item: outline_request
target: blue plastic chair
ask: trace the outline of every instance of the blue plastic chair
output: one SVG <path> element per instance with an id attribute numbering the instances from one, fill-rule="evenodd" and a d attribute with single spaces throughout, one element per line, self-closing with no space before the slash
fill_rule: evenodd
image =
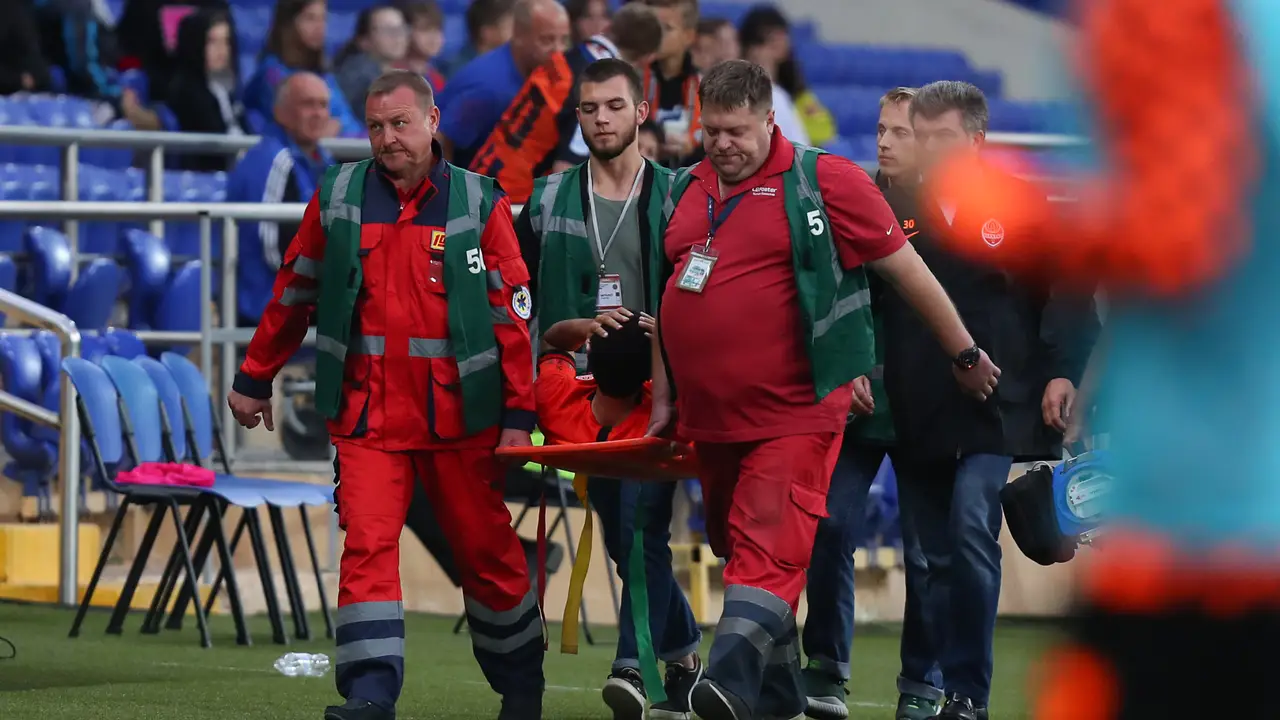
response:
<path id="1" fill-rule="evenodd" d="M 123 277 L 120 267 L 114 260 L 99 257 L 81 268 L 75 282 L 67 293 L 59 311 L 73 320 L 81 330 L 105 330 L 110 320 L 120 293 Z"/>
<path id="2" fill-rule="evenodd" d="M 0 289 L 12 292 L 16 291 L 18 276 L 17 265 L 9 254 L 0 254 Z M 0 328 L 5 324 L 5 315 L 0 312 Z M 1 194 L 0 199 L 4 199 Z M 4 229 L 0 229 L 1 234 Z"/>
<path id="3" fill-rule="evenodd" d="M 161 291 L 152 316 L 153 329 L 168 331 L 195 331 L 201 329 L 200 281 L 201 265 L 200 260 L 192 260 L 185 263 L 175 272 Z"/>
<path id="4" fill-rule="evenodd" d="M 61 232 L 48 227 L 36 226 L 28 229 L 25 235 L 25 247 L 30 259 L 30 268 L 23 294 L 39 304 L 59 309 L 71 285 L 71 255 L 68 241 Z"/>
<path id="5" fill-rule="evenodd" d="M 298 507 L 309 556 L 315 575 L 328 637 L 333 637 L 333 626 L 307 507 L 333 505 L 333 486 L 309 483 L 237 477 L 232 474 L 222 439 L 222 431 L 205 378 L 194 364 L 183 356 L 170 352 L 161 354 L 161 362 L 170 372 L 179 390 L 186 413 L 189 455 L 198 464 L 210 463 L 216 450 L 224 474 L 218 476 L 218 483 L 234 483 L 260 491 L 266 501 L 287 591 L 291 603 L 296 637 L 307 639 L 310 633 L 299 587 L 297 570 L 287 534 L 282 507 Z M 233 551 L 246 526 L 252 532 L 247 513 L 233 533 L 232 540 Z M 216 580 L 209 602 L 215 598 L 219 586 Z M 181 613 L 181 599 L 173 612 Z"/>
<path id="6" fill-rule="evenodd" d="M 178 462 L 193 460 L 199 465 L 189 431 L 189 414 L 172 373 L 161 362 L 149 357 L 137 357 L 132 362 L 145 371 L 158 392 L 163 409 L 164 435 L 168 456 Z M 224 494 L 240 494 L 260 498 L 253 506 L 242 504 L 244 522 L 250 531 L 251 543 L 261 582 L 275 642 L 287 643 L 268 557 L 256 505 L 261 504 L 261 494 L 249 484 L 237 482 L 238 478 L 219 476 L 214 489 Z M 143 625 L 143 632 L 159 632 L 161 620 L 176 588 L 181 558 L 174 552 L 169 560 Z M 187 604 L 193 597 L 195 590 L 189 580 L 184 584 L 179 602 L 166 625 L 170 629 L 180 629 Z M 197 567 L 203 566 L 216 539 L 211 520 L 196 547 L 193 558 Z M 226 503 L 217 503 L 201 509 L 213 511 L 219 519 L 226 516 Z M 239 529 L 229 545 L 233 555 L 240 536 Z M 206 616 L 213 604 L 214 594 L 210 592 L 205 609 Z M 193 534 L 198 527 L 189 514 L 188 525 Z M 216 583 L 221 584 L 222 579 L 220 575 Z"/>
<path id="7" fill-rule="evenodd" d="M 70 636 L 76 638 L 129 506 L 133 505 L 152 506 L 154 510 L 106 630 L 110 634 L 119 634 L 144 568 L 166 516 L 171 514 L 180 550 L 188 577 L 197 578 L 179 504 L 190 503 L 206 492 L 199 488 L 120 484 L 115 482 L 116 473 L 123 467 L 161 459 L 159 435 L 159 404 L 155 389 L 148 383 L 129 382 L 132 378 L 123 376 L 124 394 L 128 399 L 127 409 L 121 404 L 122 394 L 104 369 L 82 358 L 64 358 L 61 367 L 75 385 L 82 432 L 89 442 L 95 470 L 106 485 L 123 497 L 72 626 Z M 203 647 L 211 647 L 206 619 L 201 607 L 196 609 Z M 106 357 L 103 364 L 113 363 Z"/>
<path id="8" fill-rule="evenodd" d="M 56 460 L 56 445 L 51 445 L 35 434 L 36 424 L 13 413 L 0 414 L 0 441 L 12 459 L 4 468 L 4 475 L 23 485 L 23 497 L 37 497 L 41 520 L 51 516 L 49 486 Z M 29 338 L 7 334 L 0 336 L 0 374 L 5 390 L 28 402 L 40 404 L 43 388 L 41 359 L 35 344 Z"/>
<path id="9" fill-rule="evenodd" d="M 111 355 L 128 359 L 132 359 L 147 355 L 145 345 L 136 334 L 128 330 L 117 328 L 108 328 L 103 336 L 104 340 Z"/>

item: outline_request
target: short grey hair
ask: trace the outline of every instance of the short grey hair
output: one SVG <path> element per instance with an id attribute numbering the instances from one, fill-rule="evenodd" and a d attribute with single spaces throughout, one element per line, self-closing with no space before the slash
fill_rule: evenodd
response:
<path id="1" fill-rule="evenodd" d="M 989 122 L 989 110 L 985 96 L 982 91 L 971 83 L 959 81 L 938 81 L 924 86 L 917 91 L 909 109 L 909 115 L 912 120 L 919 115 L 927 119 L 934 119 L 951 110 L 956 110 L 960 112 L 964 129 L 971 134 L 986 133 Z"/>

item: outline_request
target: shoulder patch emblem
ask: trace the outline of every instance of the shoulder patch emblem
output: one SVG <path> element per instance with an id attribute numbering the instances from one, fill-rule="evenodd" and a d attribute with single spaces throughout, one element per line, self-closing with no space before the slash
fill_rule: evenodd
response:
<path id="1" fill-rule="evenodd" d="M 522 320 L 528 321 L 532 314 L 532 302 L 530 293 L 526 286 L 519 286 L 513 294 L 511 304 L 513 312 Z"/>
<path id="2" fill-rule="evenodd" d="M 999 246 L 1005 238 L 1005 230 L 1002 224 L 992 217 L 986 221 L 981 230 L 982 237 L 985 243 L 993 248 Z"/>
<path id="3" fill-rule="evenodd" d="M 430 243 L 430 250 L 435 251 L 443 251 L 445 248 L 445 242 L 446 234 L 444 230 L 433 230 L 432 233 Z"/>

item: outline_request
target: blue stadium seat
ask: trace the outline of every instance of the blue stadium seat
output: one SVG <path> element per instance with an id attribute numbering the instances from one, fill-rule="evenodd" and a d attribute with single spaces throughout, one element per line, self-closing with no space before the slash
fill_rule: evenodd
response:
<path id="1" fill-rule="evenodd" d="M 218 202 L 219 192 L 225 200 L 225 173 L 203 173 L 187 171 L 169 171 L 164 174 L 164 200 L 171 202 Z M 200 257 L 198 222 L 185 222 L 166 222 L 165 227 L 166 240 L 174 255 L 189 257 Z M 221 234 L 215 222 L 212 250 L 214 259 L 221 257 Z"/>
<path id="2" fill-rule="evenodd" d="M 201 264 L 199 260 L 193 260 L 185 263 L 175 272 L 161 295 L 153 317 L 153 329 L 168 331 L 197 331 L 201 329 L 200 276 Z"/>
<path id="3" fill-rule="evenodd" d="M 16 291 L 17 285 L 17 266 L 12 257 L 7 254 L 0 254 L 0 289 L 12 292 Z M 0 327 L 3 327 L 5 320 L 4 314 L 0 312 Z"/>
<path id="4" fill-rule="evenodd" d="M 112 255 L 116 253 L 118 248 L 119 223 L 111 221 L 88 221 L 80 223 L 80 236 L 77 250 L 81 253 Z M 79 176 L 79 200 L 84 201 L 118 201 L 120 194 L 120 188 L 114 181 L 118 178 L 113 172 L 89 165 L 81 165 Z"/>
<path id="5" fill-rule="evenodd" d="M 102 334 L 111 356 L 133 360 L 132 359 L 146 356 L 146 347 L 138 335 L 128 330 L 119 328 L 109 328 Z"/>
<path id="6" fill-rule="evenodd" d="M 104 330 L 110 321 L 118 298 L 123 279 L 123 275 L 119 266 L 113 259 L 98 258 L 86 265 L 82 266 L 74 284 L 67 293 L 65 301 L 60 308 L 60 312 L 72 319 L 81 330 Z"/>
<path id="7" fill-rule="evenodd" d="M 12 413 L 0 414 L 0 442 L 13 460 L 4 467 L 4 475 L 23 485 L 23 496 L 40 498 L 42 515 L 48 500 L 48 485 L 56 460 L 56 447 L 34 434 L 37 425 Z M 0 374 L 5 390 L 28 402 L 42 404 L 42 367 L 40 355 L 34 343 L 28 338 L 12 334 L 0 335 Z"/>
<path id="8" fill-rule="evenodd" d="M 117 474 L 123 467 L 164 460 L 159 399 L 156 390 L 141 368 L 121 358 L 106 357 L 100 367 L 80 358 L 65 358 L 62 367 L 76 387 L 82 429 L 89 438 L 95 471 L 109 487 L 123 498 L 72 626 L 70 637 L 76 637 L 117 537 L 127 509 L 131 505 L 151 506 L 155 509 L 129 575 L 107 627 L 108 634 L 119 634 L 133 597 L 140 571 L 145 565 L 156 536 L 167 515 L 171 516 L 176 536 L 175 550 L 183 559 L 187 576 L 195 583 L 199 580 L 193 562 L 180 507 L 200 500 L 206 493 L 202 489 L 176 486 L 119 484 L 115 482 Z M 196 608 L 203 647 L 212 646 L 202 608 Z"/>
<path id="9" fill-rule="evenodd" d="M 141 229 L 129 229 L 122 234 L 122 241 L 126 271 L 129 277 L 128 304 L 128 319 L 130 327 L 136 329 L 153 329 L 156 314 L 169 281 L 171 270 L 171 253 L 164 241 Z"/>
<path id="10" fill-rule="evenodd" d="M 83 164 L 91 165 L 97 167 L 117 170 L 129 167 L 133 159 L 133 151 L 126 148 L 81 147 L 80 152 L 80 159 Z M 108 123 L 105 129 L 120 131 L 125 131 L 134 129 L 132 124 L 126 119 L 119 118 Z"/>
<path id="11" fill-rule="evenodd" d="M 27 252 L 31 259 L 23 294 L 38 303 L 47 307 L 60 308 L 70 287 L 72 257 L 67 239 L 61 232 L 48 227 L 36 226 L 29 228 L 25 236 Z"/>
<path id="12" fill-rule="evenodd" d="M 61 373 L 60 369 L 62 356 L 60 339 L 50 331 L 40 330 L 31 335 L 41 359 L 42 369 L 42 406 L 54 412 L 60 412 L 61 384 Z M 96 364 L 109 353 L 108 343 L 98 333 L 82 333 L 80 357 Z M 89 489 L 100 490 L 107 489 L 93 471 L 91 450 L 87 440 L 82 438 L 80 459 L 82 472 L 89 477 L 89 482 L 81 484 L 82 499 Z M 56 449 L 60 441 L 59 432 L 55 429 L 42 426 L 34 426 L 33 435 Z M 114 495 L 108 495 L 108 508 L 116 505 Z"/>

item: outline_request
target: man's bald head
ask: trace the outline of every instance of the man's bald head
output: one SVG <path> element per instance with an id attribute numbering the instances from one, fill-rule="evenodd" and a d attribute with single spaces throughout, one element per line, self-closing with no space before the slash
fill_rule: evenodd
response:
<path id="1" fill-rule="evenodd" d="M 567 50 L 570 40 L 570 22 L 567 12 L 561 3 L 556 0 L 517 0 L 514 11 L 514 29 L 510 45 L 513 56 L 520 71 L 526 76 L 534 69 L 548 60 L 555 53 Z"/>
<path id="2" fill-rule="evenodd" d="M 313 147 L 323 138 L 331 135 L 330 90 L 326 82 L 317 75 L 307 72 L 298 72 L 285 79 L 277 90 L 274 108 L 275 120 L 291 139 L 301 147 L 306 148 Z"/>

